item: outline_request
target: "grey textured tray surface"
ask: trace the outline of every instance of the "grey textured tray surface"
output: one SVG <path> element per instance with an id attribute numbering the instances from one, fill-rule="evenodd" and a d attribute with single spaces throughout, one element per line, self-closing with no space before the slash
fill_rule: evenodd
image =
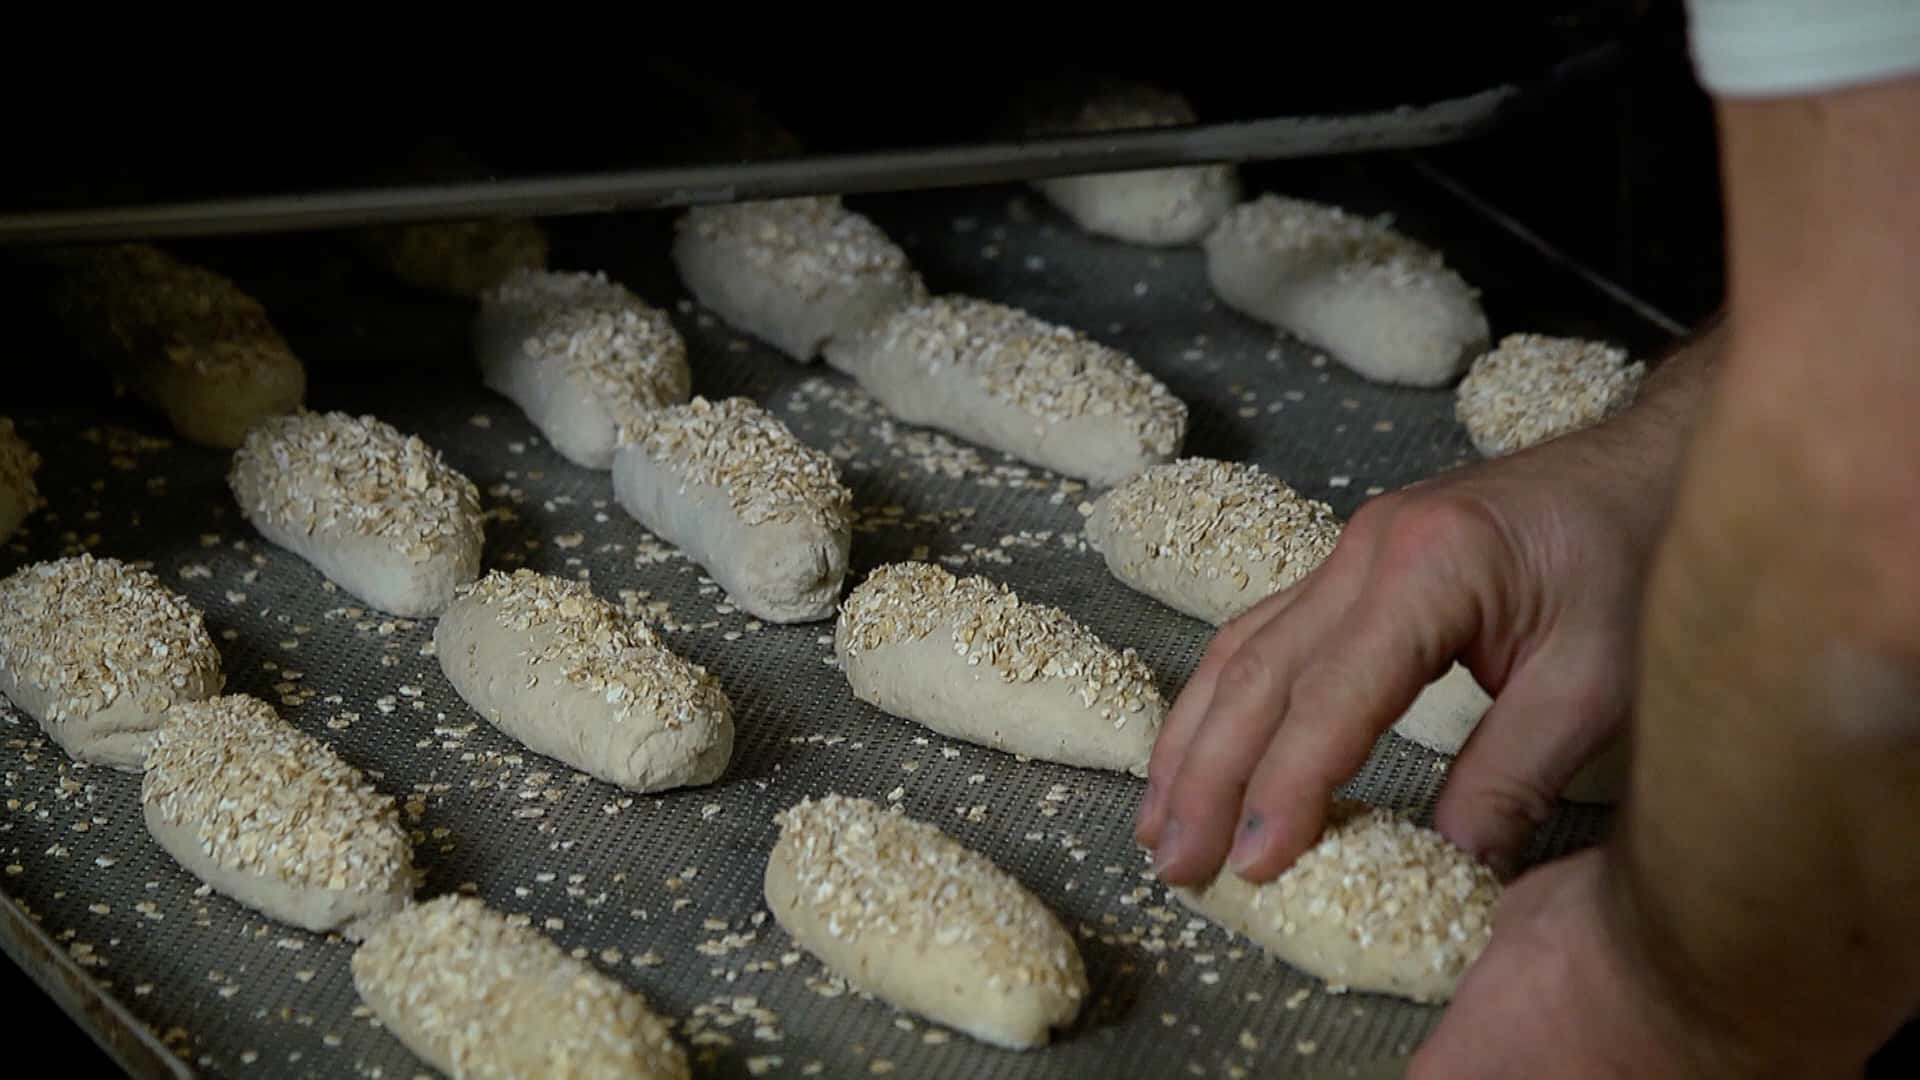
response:
<path id="1" fill-rule="evenodd" d="M 469 373 L 462 306 L 399 294 L 350 267 L 328 242 L 289 240 L 231 251 L 230 268 L 269 303 L 315 375 L 311 405 L 375 413 L 437 446 L 481 486 L 490 511 L 487 564 L 577 576 L 648 613 L 676 648 L 719 675 L 734 703 L 740 736 L 728 775 L 713 787 L 635 798 L 523 750 L 464 707 L 426 651 L 432 626 L 363 612 L 294 557 L 261 543 L 236 515 L 224 484 L 225 455 L 155 440 L 161 427 L 134 410 L 19 418 L 46 461 L 40 484 L 50 504 L 0 557 L 0 570 L 78 550 L 144 561 L 206 611 L 235 690 L 263 696 L 404 799 L 428 895 L 468 887 L 649 995 L 709 1075 L 1145 1076 L 1293 1074 L 1406 1053 L 1439 1012 L 1369 995 L 1338 996 L 1177 908 L 1151 880 L 1129 834 L 1139 780 L 1015 759 L 938 737 L 854 701 L 831 661 L 830 626 L 765 627 L 730 609 L 695 567 L 663 548 L 611 503 L 608 476 L 568 465 Z M 75 766 L 22 715 L 0 707 L 0 887 L 181 1057 L 206 1074 L 409 1076 L 422 1066 L 357 1008 L 344 942 L 276 926 L 204 890 L 151 843 L 139 821 L 137 777 Z M 1192 406 L 1190 453 L 1255 461 L 1339 509 L 1469 458 L 1448 394 L 1378 388 L 1212 303 L 1198 251 L 1152 252 L 1082 236 L 1019 190 L 985 189 L 859 202 L 906 245 L 933 285 L 1021 304 L 1128 349 Z M 828 790 L 893 800 L 984 852 L 1036 891 L 1078 930 L 1095 994 L 1080 1022 L 1043 1052 L 997 1052 L 836 988 L 764 913 L 759 880 L 778 808 Z M 1137 648 L 1172 695 L 1205 646 L 1207 629 L 1121 587 L 1080 541 L 1080 486 L 919 430 L 895 426 L 842 376 L 790 363 L 681 303 L 699 393 L 753 395 L 840 461 L 859 508 L 852 582 L 880 563 L 919 556 L 1008 582 L 1030 598 L 1062 606 L 1112 643 Z M 1487 294 L 1497 333 L 1524 328 L 1644 339 L 1647 333 L 1483 226 L 1430 210 L 1406 227 L 1441 242 Z M 606 268 L 663 305 L 682 299 L 664 255 L 664 218 L 574 221 L 557 239 L 556 264 Z M 1389 735 L 1350 790 L 1368 799 L 1425 814 L 1443 776 L 1434 756 Z M 1559 852 L 1596 836 L 1604 815 L 1565 806 L 1539 839 L 1539 853 Z M 1374 211 L 1394 198 L 1352 169 L 1299 180 Z"/>

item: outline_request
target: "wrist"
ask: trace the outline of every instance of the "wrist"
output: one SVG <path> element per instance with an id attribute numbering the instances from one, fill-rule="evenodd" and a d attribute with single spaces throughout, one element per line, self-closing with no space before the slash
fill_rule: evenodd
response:
<path id="1" fill-rule="evenodd" d="M 1772 1046 L 1766 1032 L 1754 1032 L 1695 966 L 1684 943 L 1675 939 L 1633 866 L 1630 838 L 1616 836 L 1607 846 L 1602 878 L 1600 909 L 1604 936 L 1609 942 L 1632 1001 L 1642 1012 L 1642 1020 L 1662 1044 L 1676 1049 L 1680 1074 L 1703 1078 L 1766 1075 L 1820 1076 L 1843 1072 L 1831 1055 L 1808 1043 L 1783 1040 Z"/>

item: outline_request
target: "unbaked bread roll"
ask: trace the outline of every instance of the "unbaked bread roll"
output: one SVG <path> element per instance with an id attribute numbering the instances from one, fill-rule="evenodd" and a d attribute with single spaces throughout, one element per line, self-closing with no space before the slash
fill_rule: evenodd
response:
<path id="1" fill-rule="evenodd" d="M 614 461 L 613 482 L 617 502 L 637 521 L 702 565 L 739 608 L 769 622 L 792 623 L 831 618 L 845 577 L 851 538 L 851 497 L 830 456 L 801 442 L 776 418 L 747 398 L 736 397 L 714 402 L 696 396 L 690 403 L 648 413 L 630 425 Z"/>
<path id="2" fill-rule="evenodd" d="M 1629 406 L 1646 372 L 1645 363 L 1629 363 L 1627 351 L 1601 342 L 1533 334 L 1511 334 L 1503 338 L 1496 348 L 1476 359 L 1456 390 L 1455 414 L 1483 456 L 1499 457 L 1589 426 Z"/>
<path id="3" fill-rule="evenodd" d="M 925 288 L 900 247 L 869 219 L 846 208 L 837 195 L 770 200 L 690 208 L 679 220 L 672 255 L 682 281 L 697 300 L 734 327 L 777 348 L 799 362 L 810 362 L 827 341 L 866 326 L 893 310 L 924 298 Z"/>
<path id="4" fill-rule="evenodd" d="M 221 658 L 199 612 L 150 573 L 115 560 L 84 555 L 26 566 L 0 581 L 0 693 L 35 720 L 60 747 L 77 760 L 135 772 L 142 768 L 152 736 L 169 709 L 216 695 L 225 687 Z"/>
<path id="5" fill-rule="evenodd" d="M 1205 889 L 1173 888 L 1173 893 L 1185 904 L 1230 930 L 1244 935 L 1288 964 L 1342 988 L 1395 995 L 1419 1002 L 1444 1002 L 1491 937 L 1493 911 L 1502 890 L 1491 870 L 1432 830 L 1420 827 L 1391 812 L 1341 800 L 1332 806 L 1323 838 L 1275 880 L 1256 887 L 1225 869 Z"/>
<path id="6" fill-rule="evenodd" d="M 259 419 L 298 411 L 306 391 L 306 372 L 261 305 L 223 275 L 181 261 L 154 247 L 127 243 L 60 259 L 67 266 L 57 296 L 61 318 L 87 351 L 105 360 L 119 385 L 165 414 L 182 439 L 225 450 L 238 446 L 249 428 Z"/>
<path id="7" fill-rule="evenodd" d="M 1148 669 L 1132 650 L 1117 651 L 1057 608 L 1021 600 L 1013 591 L 980 577 L 958 578 L 931 563 L 900 563 L 880 567 L 849 595 L 836 627 L 835 646 L 854 696 L 891 714 L 923 724 L 941 734 L 1016 754 L 1078 766 L 1144 774 L 1167 707 Z"/>
<path id="8" fill-rule="evenodd" d="M 603 274 L 518 269 L 483 294 L 474 330 L 474 343 L 484 384 L 517 404 L 559 453 L 585 468 L 610 469 L 622 427 L 649 411 L 688 400 L 691 384 L 685 341 L 667 316 Z"/>
<path id="9" fill-rule="evenodd" d="M 544 935 L 495 911 L 474 897 L 442 896 L 419 904 L 387 920 L 355 951 L 351 963 L 355 989 L 384 1027 L 429 1065 L 453 1077 L 632 1077 L 636 1080 L 685 1080 L 690 1074 L 685 1054 L 642 996 L 566 952 Z"/>
<path id="10" fill-rule="evenodd" d="M 10 538 L 37 505 L 38 493 L 34 478 L 42 460 L 17 433 L 11 419 L 0 416 L 0 542 Z"/>
<path id="11" fill-rule="evenodd" d="M 416 436 L 407 436 L 375 417 L 332 413 L 307 413 L 265 421 L 253 429 L 233 459 L 228 481 L 245 518 L 269 541 L 296 554 L 360 600 L 382 611 L 406 617 L 437 615 L 451 599 L 455 588 L 478 577 L 484 535 L 477 488 Z"/>
<path id="12" fill-rule="evenodd" d="M 1086 231 L 1141 245 L 1183 245 L 1199 241 L 1240 198 L 1238 173 L 1230 164 L 1162 168 L 1033 180 L 1033 186 Z M 1037 133 L 1077 132 L 1081 133 L 1191 125 L 1198 120 L 1191 106 L 1182 96 L 1156 87 L 1127 85 L 1106 89 L 1082 101 L 1066 115 L 1044 118 L 1034 127 Z"/>
<path id="13" fill-rule="evenodd" d="M 391 797 L 379 794 L 363 776 L 320 741 L 288 725 L 266 703 L 244 694 L 175 705 L 152 740 L 140 794 L 145 822 L 154 840 L 185 868 L 219 892 L 274 919 L 315 932 L 339 931 L 356 940 L 373 924 L 410 904 L 414 887 L 411 847 Z"/>
<path id="14" fill-rule="evenodd" d="M 508 218 L 471 221 L 415 223 L 367 230 L 362 238 L 366 250 L 378 264 L 411 287 L 464 299 L 474 299 L 518 269 L 545 269 L 549 255 L 549 240 L 543 228 L 534 221 Z"/>
<path id="15" fill-rule="evenodd" d="M 1301 579 L 1332 553 L 1342 528 L 1330 505 L 1301 495 L 1284 482 L 1254 465 L 1199 458 L 1187 458 L 1150 468 L 1096 500 L 1085 530 L 1087 541 L 1121 582 L 1183 613 L 1218 626 Z"/>
<path id="16" fill-rule="evenodd" d="M 936 428 L 1051 470 L 1100 485 L 1116 484 L 1178 453 L 1186 433 L 1187 407 L 1130 357 L 1073 329 L 1047 322 L 1019 309 L 987 301 L 961 297 L 943 297 L 900 310 L 867 331 L 830 342 L 825 352 L 829 364 L 851 375 L 888 410 L 905 422 Z"/>
<path id="17" fill-rule="evenodd" d="M 1394 725 L 1393 732 L 1430 750 L 1450 757 L 1457 756 L 1493 702 L 1467 669 L 1455 663 L 1443 677 L 1428 686 Z M 1615 804 L 1623 798 L 1628 787 L 1630 759 L 1629 744 L 1624 736 L 1611 741 L 1572 776 L 1559 794 L 1568 801 L 1587 804 Z"/>
<path id="18" fill-rule="evenodd" d="M 1097 499 L 1086 523 L 1086 539 L 1119 581 L 1175 609 L 1218 626 L 1305 577 L 1332 553 L 1343 527 L 1327 503 L 1303 497 L 1284 482 L 1252 465 L 1191 458 L 1155 467 Z M 1456 663 L 1418 695 L 1394 725 L 1394 732 L 1437 752 L 1454 756 L 1492 702 L 1464 666 Z M 1624 789 L 1625 750 L 1617 745 L 1589 763 L 1570 782 L 1562 796 L 1576 802 L 1613 802 Z"/>
<path id="19" fill-rule="evenodd" d="M 1358 374 L 1372 381 L 1432 388 L 1454 380 L 1488 346 L 1490 330 L 1475 290 L 1445 264 L 1442 255 L 1391 229 L 1386 222 L 1349 215 L 1338 208 L 1267 194 L 1229 211 L 1206 240 L 1207 272 L 1214 291 L 1228 306 L 1280 328 L 1325 351 Z"/>
<path id="20" fill-rule="evenodd" d="M 793 939 L 854 986 L 892 1005 L 996 1046 L 1021 1050 L 1046 1045 L 1051 1029 L 1072 1023 L 1089 991 L 1083 963 L 1071 935 L 1049 909 L 1012 876 L 935 827 L 864 800 L 830 794 L 819 800 L 805 800 L 776 816 L 782 830 L 765 869 L 765 894 L 769 910 Z"/>
<path id="21" fill-rule="evenodd" d="M 714 676 L 674 654 L 642 621 L 628 618 L 581 584 L 522 569 L 509 574 L 496 571 L 463 588 L 439 620 L 434 633 L 435 653 L 450 683 L 465 701 L 497 728 L 535 750 L 610 783 L 641 793 L 713 782 L 725 771 L 735 736 L 729 703 Z"/>

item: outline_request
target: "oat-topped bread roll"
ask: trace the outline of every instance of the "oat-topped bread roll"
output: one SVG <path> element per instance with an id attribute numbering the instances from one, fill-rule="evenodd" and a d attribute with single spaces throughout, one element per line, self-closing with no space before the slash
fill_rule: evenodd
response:
<path id="1" fill-rule="evenodd" d="M 154 840 L 185 868 L 222 894 L 282 922 L 316 932 L 339 931 L 352 940 L 411 901 L 414 885 L 411 848 L 393 803 L 323 743 L 285 723 L 269 704 L 243 694 L 176 705 L 154 736 L 140 793 L 145 822 Z"/>
<path id="2" fill-rule="evenodd" d="M 222 449 L 237 447 L 250 426 L 258 419 L 297 411 L 307 390 L 305 370 L 260 303 L 224 276 L 143 244 L 125 244 L 62 259 L 67 266 L 56 295 L 61 318 L 87 351 L 106 360 L 118 383 L 164 414 L 182 439 Z"/>
<path id="3" fill-rule="evenodd" d="M 692 386 L 685 342 L 666 314 L 602 274 L 519 269 L 483 293 L 474 331 L 474 343 L 484 384 L 517 404 L 560 454 L 585 468 L 610 469 L 622 426 L 651 410 L 687 401 Z"/>
<path id="4" fill-rule="evenodd" d="M 510 1077 L 631 1077 L 637 1080 L 685 1080 L 690 1074 L 684 1053 L 641 995 L 567 952 L 536 930 L 511 920 L 474 897 L 444 896 L 420 903 L 385 921 L 354 953 L 351 964 L 356 992 L 390 1032 L 430 1066 L 455 1078 Z"/>
<path id="5" fill-rule="evenodd" d="M 1033 181 L 1033 186 L 1086 231 L 1132 243 L 1157 246 L 1190 244 L 1200 240 L 1241 197 L 1237 172 L 1231 165 L 1215 164 L 1053 178 Z M 1120 85 L 1097 91 L 1061 114 L 1043 117 L 1033 128 L 1037 133 L 1094 132 L 1190 125 L 1199 119 L 1183 96 L 1154 86 Z"/>
<path id="6" fill-rule="evenodd" d="M 900 247 L 869 219 L 846 208 L 837 195 L 694 207 L 679 218 L 672 255 L 683 283 L 697 300 L 735 328 L 771 344 L 797 361 L 810 362 L 828 340 L 854 331 L 926 295 L 923 284 Z"/>
<path id="7" fill-rule="evenodd" d="M 151 737 L 170 708 L 216 695 L 225 687 L 221 658 L 199 612 L 150 573 L 115 560 L 85 555 L 25 566 L 0 582 L 0 693 L 32 718 L 75 760 L 136 772 L 143 766 Z"/>
<path id="8" fill-rule="evenodd" d="M 509 574 L 493 571 L 473 585 L 462 587 L 435 627 L 434 642 L 439 663 L 455 690 L 490 723 L 533 749 L 610 783 L 639 792 L 710 783 L 721 776 L 729 760 L 734 733 L 729 703 L 716 678 L 673 653 L 642 621 L 630 618 L 581 584 L 523 569 Z"/>
<path id="9" fill-rule="evenodd" d="M 1288 964 L 1341 988 L 1396 995 L 1418 1002 L 1444 1002 L 1488 942 L 1501 887 L 1491 870 L 1432 830 L 1418 826 L 1389 811 L 1341 800 L 1332 807 L 1323 838 L 1274 881 L 1256 887 L 1225 869 L 1205 890 L 1172 889 L 1182 902 L 1231 930 L 1244 935 Z"/>
<path id="10" fill-rule="evenodd" d="M 831 618 L 845 577 L 851 538 L 851 496 L 828 455 L 801 442 L 776 418 L 747 398 L 736 397 L 714 402 L 697 396 L 690 403 L 649 413 L 630 425 L 614 463 L 613 482 L 617 500 L 636 520 L 702 566 L 741 609 L 770 622 L 793 623 Z"/>
<path id="11" fill-rule="evenodd" d="M 1221 625 L 1268 596 L 1297 582 L 1331 553 L 1340 535 L 1340 523 L 1329 504 L 1302 496 L 1283 481 L 1252 465 L 1196 457 L 1153 467 L 1097 499 L 1086 526 L 1087 543 L 1103 556 L 1111 572 L 1123 583 L 1190 616 Z"/>
<path id="12" fill-rule="evenodd" d="M 1454 380 L 1488 344 L 1490 331 L 1476 293 L 1437 253 L 1392 229 L 1385 221 L 1363 218 L 1330 206 L 1268 194 L 1229 211 L 1205 241 L 1208 275 L 1215 292 L 1226 304 L 1325 350 L 1362 377 L 1382 383 L 1432 387 Z"/>
<path id="13" fill-rule="evenodd" d="M 891 714 L 923 724 L 943 734 L 1008 752 L 1078 766 L 1143 774 L 1167 707 L 1148 670 L 1132 650 L 1115 650 L 1058 608 L 1022 600 L 1008 588 L 979 577 L 958 578 L 931 563 L 900 563 L 880 567 L 849 595 L 836 627 L 835 648 L 855 696 Z"/>
<path id="14" fill-rule="evenodd" d="M 483 531 L 478 491 L 472 482 L 444 462 L 438 452 L 377 418 L 334 412 L 302 414 L 265 421 L 253 430 L 234 457 L 228 481 L 245 517 L 270 541 L 303 558 L 331 580 L 372 607 L 398 616 L 437 615 L 451 599 L 456 587 L 473 581 L 479 574 Z"/>
<path id="15" fill-rule="evenodd" d="M 828 343 L 827 362 L 854 376 L 883 406 L 904 421 L 936 428 L 1049 469 L 1101 485 L 1116 484 L 1178 453 L 1186 432 L 1187 407 L 1127 355 L 1068 327 L 1053 324 L 1014 307 L 966 297 L 943 297 L 900 310 L 865 333 Z"/>
<path id="16" fill-rule="evenodd" d="M 362 244 L 375 262 L 411 287 L 471 300 L 506 279 L 514 270 L 546 268 L 550 241 L 541 226 L 533 221 L 509 218 L 459 222 L 418 223 L 368 229 L 362 236 Z"/>
<path id="17" fill-rule="evenodd" d="M 1044 904 L 1009 874 L 933 826 L 863 800 L 830 794 L 819 800 L 805 800 L 776 816 L 782 830 L 764 874 L 766 902 L 776 919 L 796 941 L 851 984 L 893 1005 L 1002 1048 L 1025 1049 L 1046 1045 L 1051 1029 L 1072 1023 L 1089 991 L 1083 964 L 1070 933 Z"/>
<path id="18" fill-rule="evenodd" d="M 10 538 L 36 506 L 38 497 L 35 475 L 42 460 L 18 434 L 11 419 L 0 416 L 0 542 Z"/>
<path id="19" fill-rule="evenodd" d="M 1475 447 L 1486 457 L 1501 456 L 1595 424 L 1632 404 L 1646 371 L 1645 363 L 1629 363 L 1627 351 L 1601 342 L 1533 334 L 1514 334 L 1504 337 L 1496 348 L 1477 358 L 1456 391 L 1455 414 L 1467 430 Z"/>

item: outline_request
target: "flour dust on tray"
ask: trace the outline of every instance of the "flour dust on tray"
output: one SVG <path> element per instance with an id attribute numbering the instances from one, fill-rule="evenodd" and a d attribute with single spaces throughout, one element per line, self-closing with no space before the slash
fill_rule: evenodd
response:
<path id="1" fill-rule="evenodd" d="M 478 577 L 483 539 L 479 494 L 474 484 L 423 442 L 374 417 L 332 412 L 280 417 L 254 427 L 233 459 L 228 482 L 245 518 L 268 540 L 300 557 L 345 590 L 377 610 L 408 617 L 435 615 L 444 609 L 456 588 Z"/>
<path id="2" fill-rule="evenodd" d="M 649 627 L 592 594 L 586 585 L 522 569 L 510 574 L 494 571 L 459 592 L 434 629 L 435 652 L 447 679 L 464 700 L 494 726 L 534 750 L 617 786 L 641 793 L 711 783 L 724 773 L 735 735 L 729 702 L 714 676 L 674 654 Z"/>
<path id="3" fill-rule="evenodd" d="M 1048 907 L 1005 871 L 934 826 L 866 800 L 830 794 L 818 800 L 805 799 L 777 816 L 781 834 L 767 862 L 764 885 L 769 910 L 793 939 L 848 982 L 894 1006 L 1006 1049 L 1030 1049 L 1047 1044 L 1051 1030 L 1073 1022 L 1089 993 L 1081 957 L 1070 933 Z"/>
<path id="4" fill-rule="evenodd" d="M 152 736 L 170 709 L 217 695 L 225 686 L 221 657 L 198 610 L 149 572 L 114 559 L 82 555 L 25 566 L 0 582 L 0 693 L 33 719 L 73 759 L 134 772 L 142 768 Z"/>

